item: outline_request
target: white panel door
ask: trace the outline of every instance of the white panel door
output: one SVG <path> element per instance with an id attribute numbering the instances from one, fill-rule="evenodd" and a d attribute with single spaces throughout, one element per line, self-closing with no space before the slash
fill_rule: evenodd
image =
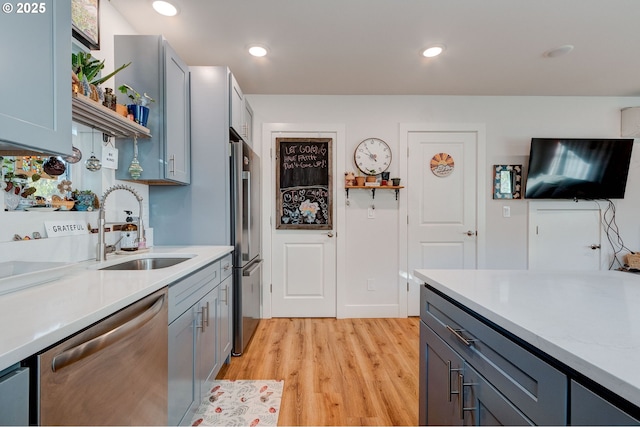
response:
<path id="1" fill-rule="evenodd" d="M 276 229 L 275 220 L 271 226 L 272 273 L 271 316 L 276 317 L 337 317 L 337 304 L 336 285 L 337 281 L 336 248 L 336 203 L 333 203 L 333 230 L 290 230 Z M 275 153 L 276 137 L 284 137 L 333 138 L 334 148 L 337 140 L 337 133 L 328 133 L 280 132 L 271 134 L 271 146 Z M 333 176 L 335 176 L 337 150 L 333 149 Z M 333 179 L 334 198 L 336 193 L 336 181 L 343 181 Z M 276 164 L 274 155 L 271 171 L 275 171 Z"/>
<path id="2" fill-rule="evenodd" d="M 408 202 L 408 271 L 411 276 L 414 270 L 423 268 L 440 269 L 467 269 L 476 268 L 476 230 L 477 226 L 476 189 L 477 173 L 476 169 L 477 157 L 477 132 L 440 132 L 423 131 L 409 133 L 408 138 L 409 155 L 407 192 Z M 408 294 L 407 309 L 410 316 L 419 315 L 419 287 L 414 285 L 421 282 L 412 278 Z M 444 163 L 443 169 L 433 172 L 431 167 L 434 162 Z M 445 168 L 447 163 L 452 164 L 452 169 Z"/>
<path id="3" fill-rule="evenodd" d="M 529 269 L 536 270 L 599 270 L 601 261 L 601 212 L 598 208 L 588 209 L 542 209 L 532 208 L 530 214 L 529 240 L 530 244 L 529 257 Z"/>
<path id="4" fill-rule="evenodd" d="M 274 230 L 273 246 L 273 278 L 272 317 L 336 317 L 336 270 L 335 266 L 336 252 L 335 238 L 328 236 L 333 232 L 322 231 Z"/>

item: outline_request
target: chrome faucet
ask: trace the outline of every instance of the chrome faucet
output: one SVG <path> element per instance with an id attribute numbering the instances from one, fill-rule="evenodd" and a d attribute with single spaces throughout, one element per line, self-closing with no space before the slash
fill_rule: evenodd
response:
<path id="1" fill-rule="evenodd" d="M 142 218 L 143 212 L 142 197 L 131 187 L 124 185 L 114 185 L 106 190 L 100 201 L 98 233 L 98 241 L 96 255 L 96 261 L 102 261 L 106 260 L 106 256 L 108 251 L 108 247 L 105 243 L 105 201 L 109 194 L 116 190 L 125 190 L 130 192 L 135 196 L 139 203 L 138 230 L 138 242 L 145 242 L 145 235 Z"/>

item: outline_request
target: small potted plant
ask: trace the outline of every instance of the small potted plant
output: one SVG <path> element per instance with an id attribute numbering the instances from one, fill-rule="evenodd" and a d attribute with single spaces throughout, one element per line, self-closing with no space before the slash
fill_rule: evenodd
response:
<path id="1" fill-rule="evenodd" d="M 365 185 L 365 177 L 363 176 L 362 175 L 360 171 L 358 171 L 358 175 L 355 177 L 356 183 L 357 186 L 361 187 Z"/>
<path id="2" fill-rule="evenodd" d="M 376 171 L 373 169 L 370 169 L 366 178 L 366 182 L 376 182 L 377 180 Z"/>
<path id="3" fill-rule="evenodd" d="M 94 207 L 94 203 L 96 196 L 91 190 L 81 190 L 75 189 L 72 193 L 73 200 L 75 200 L 75 209 L 78 211 L 92 211 Z"/>
<path id="4" fill-rule="evenodd" d="M 128 84 L 124 84 L 118 87 L 118 89 L 121 93 L 126 94 L 132 101 L 132 103 L 127 105 L 127 107 L 129 114 L 133 115 L 133 120 L 141 125 L 146 127 L 149 113 L 149 108 L 146 106 L 151 102 L 156 102 L 153 98 L 146 93 L 142 95 L 139 93 Z"/>

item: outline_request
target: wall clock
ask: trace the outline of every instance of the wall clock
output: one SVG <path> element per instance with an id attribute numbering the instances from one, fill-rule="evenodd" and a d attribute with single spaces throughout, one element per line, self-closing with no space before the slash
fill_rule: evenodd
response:
<path id="1" fill-rule="evenodd" d="M 377 138 L 368 138 L 359 143 L 354 153 L 354 161 L 359 170 L 368 175 L 376 175 L 388 169 L 390 165 L 392 157 L 390 148 L 386 142 Z"/>

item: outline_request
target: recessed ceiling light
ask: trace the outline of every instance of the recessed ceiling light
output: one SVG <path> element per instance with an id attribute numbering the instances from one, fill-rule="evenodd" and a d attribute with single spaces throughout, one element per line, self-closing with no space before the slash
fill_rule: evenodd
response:
<path id="1" fill-rule="evenodd" d="M 164 1 L 158 0 L 154 0 L 152 3 L 154 10 L 160 14 L 166 16 L 174 16 L 178 14 L 178 8 L 175 2 Z"/>
<path id="2" fill-rule="evenodd" d="M 444 50 L 444 46 L 440 45 L 434 45 L 424 50 L 422 53 L 423 56 L 429 58 L 437 56 L 441 54 Z"/>
<path id="3" fill-rule="evenodd" d="M 575 46 L 571 45 L 567 44 L 568 45 L 564 45 L 551 49 L 544 53 L 545 58 L 546 57 L 550 57 L 552 58 L 566 55 L 572 51 L 574 47 Z"/>
<path id="4" fill-rule="evenodd" d="M 261 45 L 253 45 L 248 48 L 249 53 L 252 55 L 256 57 L 262 57 L 266 56 L 268 52 L 267 48 Z"/>

